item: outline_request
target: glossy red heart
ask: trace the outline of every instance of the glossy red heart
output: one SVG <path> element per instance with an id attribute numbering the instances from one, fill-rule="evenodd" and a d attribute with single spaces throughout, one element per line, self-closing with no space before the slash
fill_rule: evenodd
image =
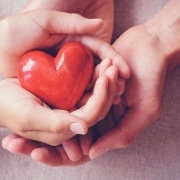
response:
<path id="1" fill-rule="evenodd" d="M 27 53 L 20 59 L 18 67 L 18 77 L 21 85 L 27 90 L 31 92 L 52 107 L 67 110 L 73 109 L 76 104 L 79 100 L 84 92 L 90 80 L 93 70 L 94 65 L 93 56 L 90 50 L 86 47 L 79 43 L 75 42 L 71 42 L 64 45 L 59 51 L 56 57 L 54 57 L 42 51 L 32 51 Z"/>

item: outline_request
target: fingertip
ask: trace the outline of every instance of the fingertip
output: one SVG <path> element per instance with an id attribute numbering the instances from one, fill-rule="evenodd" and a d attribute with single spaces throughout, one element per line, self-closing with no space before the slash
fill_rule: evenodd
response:
<path id="1" fill-rule="evenodd" d="M 36 149 L 35 149 L 31 152 L 30 156 L 34 161 L 41 162 L 43 158 L 44 154 L 45 153 L 47 152 L 42 152 L 42 149 L 40 148 Z"/>
<path id="2" fill-rule="evenodd" d="M 108 67 L 105 73 L 105 75 L 109 76 L 108 77 L 114 81 L 114 79 L 117 83 L 118 79 L 118 70 L 117 66 L 113 66 L 115 65 Z"/>
<path id="3" fill-rule="evenodd" d="M 99 75 L 101 75 L 105 74 L 106 70 L 111 66 L 112 66 L 112 60 L 110 58 L 106 58 L 104 59 L 103 59 L 99 65 Z"/>
<path id="4" fill-rule="evenodd" d="M 124 73 L 123 71 L 125 79 L 129 79 L 130 75 L 131 75 L 129 67 L 125 62 L 124 69 Z"/>
<path id="5" fill-rule="evenodd" d="M 71 123 L 69 128 L 71 132 L 76 133 L 74 134 L 79 134 L 83 135 L 87 133 L 88 129 L 87 125 L 83 124 L 85 123 L 82 124 L 78 122 L 74 122 L 72 123 Z"/>
<path id="6" fill-rule="evenodd" d="M 10 142 L 12 143 L 8 143 L 6 147 L 6 148 L 9 152 L 14 154 L 18 154 L 18 152 L 16 148 L 16 142 Z"/>
<path id="7" fill-rule="evenodd" d="M 83 156 L 81 150 L 79 143 L 79 141 L 77 137 L 70 139 L 62 143 L 62 146 L 66 154 L 70 160 L 74 162 L 79 161 L 82 157 Z"/>
<path id="8" fill-rule="evenodd" d="M 114 59 L 114 61 L 113 61 L 115 65 L 117 65 L 119 72 L 120 76 L 125 79 L 128 79 L 130 76 L 130 69 L 128 65 L 123 58 L 119 55 L 117 55 Z"/>
<path id="9" fill-rule="evenodd" d="M 95 18 L 97 19 L 90 19 L 97 25 L 98 25 L 99 28 L 103 26 L 104 21 L 101 19 Z"/>
<path id="10" fill-rule="evenodd" d="M 34 149 L 31 153 L 30 156 L 34 161 L 39 163 L 54 167 L 56 167 L 60 165 L 63 165 L 63 161 L 64 157 L 66 160 L 67 155 L 64 152 L 62 148 L 63 147 L 54 147 L 48 146 L 46 147 L 42 147 Z"/>
<path id="11" fill-rule="evenodd" d="M 117 95 L 120 96 L 124 93 L 125 89 L 125 80 L 121 78 L 118 77 L 117 83 L 118 81 L 118 87 L 119 87 Z"/>
<path id="12" fill-rule="evenodd" d="M 102 147 L 94 151 L 90 152 L 89 156 L 91 160 L 92 159 L 95 159 L 101 156 L 109 151 L 109 149 L 105 147 Z"/>
<path id="13" fill-rule="evenodd" d="M 2 147 L 5 149 L 7 149 L 8 145 L 12 138 L 13 139 L 19 137 L 15 134 L 10 134 L 12 135 L 5 136 L 2 140 Z"/>
<path id="14" fill-rule="evenodd" d="M 8 141 L 8 137 L 7 136 L 3 138 L 2 141 L 2 147 L 5 149 L 7 149 Z"/>
<path id="15" fill-rule="evenodd" d="M 43 164 L 51 166 L 57 166 L 55 162 L 54 164 L 53 158 L 50 158 L 49 150 L 45 148 L 36 148 L 38 149 L 34 149 L 31 153 L 30 156 L 32 160 L 33 160 L 37 163 Z"/>
<path id="16" fill-rule="evenodd" d="M 90 19 L 80 16 L 82 15 L 77 14 L 73 14 L 74 18 L 73 19 L 74 27 L 75 25 L 76 27 L 75 29 L 78 31 L 76 33 L 80 34 L 91 33 L 95 32 L 101 28 L 103 26 L 104 22 L 102 19 Z M 79 24 L 78 25 L 77 27 L 76 24 L 75 23 L 75 22 Z M 77 18 L 77 19 L 75 18 L 76 16 Z"/>

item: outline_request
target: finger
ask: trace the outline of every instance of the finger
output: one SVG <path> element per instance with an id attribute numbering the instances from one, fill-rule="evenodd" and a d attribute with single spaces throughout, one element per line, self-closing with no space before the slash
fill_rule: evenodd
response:
<path id="1" fill-rule="evenodd" d="M 1 98 L 4 110 L 2 114 L 2 119 L 6 119 L 5 123 L 5 127 L 9 128 L 18 134 L 24 137 L 31 139 L 36 140 L 53 145 L 57 145 L 61 143 L 65 140 L 72 137 L 76 134 L 86 133 L 88 128 L 87 123 L 83 120 L 72 115 L 68 111 L 54 110 L 50 110 L 47 106 L 43 106 L 42 102 L 27 91 L 21 88 L 18 84 L 16 80 L 12 80 L 12 82 L 7 84 L 10 86 L 4 86 L 4 88 L 8 93 L 8 99 L 11 99 L 11 103 L 5 98 L 3 102 L 3 95 Z M 8 112 L 9 107 L 11 107 L 11 113 Z M 16 123 L 11 123 L 13 118 Z M 1 86 L 2 91 L 3 90 L 3 86 Z M 19 97 L 20 93 L 22 95 Z M 18 101 L 18 106 L 16 105 Z M 6 90 L 10 89 L 10 91 Z"/>
<path id="2" fill-rule="evenodd" d="M 114 72 L 114 77 L 111 78 L 111 84 L 109 85 L 112 90 L 112 86 L 113 87 L 115 86 L 112 84 L 118 84 L 118 88 L 117 97 L 116 95 L 113 101 L 113 104 L 117 104 L 119 103 L 121 98 L 120 99 L 120 95 L 122 95 L 124 91 L 125 85 L 125 80 L 119 77 L 118 78 L 118 73 L 117 76 Z M 112 60 L 108 59 L 104 59 L 101 63 L 99 69 L 99 75 L 105 74 L 105 73 L 108 68 L 108 67 L 112 65 Z M 115 93 L 111 92 L 108 94 L 112 95 Z M 112 83 L 115 78 L 116 82 L 115 83 Z M 116 72 L 116 70 L 113 71 Z M 110 73 L 109 73 L 110 75 L 112 74 Z M 116 91 L 115 92 L 116 94 Z"/>
<path id="3" fill-rule="evenodd" d="M 112 60 L 108 58 L 105 59 L 101 61 L 103 62 L 100 63 L 99 72 L 99 76 L 103 75 L 103 73 L 104 75 L 106 71 L 112 64 Z"/>
<path id="4" fill-rule="evenodd" d="M 108 87 L 109 88 L 108 92 L 110 96 L 109 101 L 110 105 L 112 101 L 113 104 L 118 104 L 120 101 L 120 96 L 123 92 L 124 90 L 125 82 L 122 78 L 118 78 L 118 71 L 116 67 L 112 66 L 112 60 L 108 58 L 106 58 L 95 68 L 91 82 L 89 86 L 89 88 L 94 84 L 98 77 L 104 75 L 104 74 L 108 76 L 107 77 L 109 76 L 109 82 L 110 80 Z M 89 95 L 88 93 L 83 96 L 78 104 L 78 108 L 79 107 L 83 105 L 88 101 L 86 100 L 90 97 L 90 93 Z M 114 98 L 113 103 L 112 100 L 113 96 Z M 118 87 L 118 92 L 116 92 L 117 90 Z M 106 104 L 108 104 L 107 102 Z M 108 106 L 107 107 L 108 109 Z"/>
<path id="5" fill-rule="evenodd" d="M 125 80 L 119 77 L 117 81 L 118 85 L 119 89 L 118 87 L 118 92 L 116 97 L 114 98 L 113 103 L 115 105 L 120 103 L 121 101 L 121 96 L 124 92 L 125 88 Z"/>
<path id="6" fill-rule="evenodd" d="M 89 85 L 89 90 L 95 82 L 99 76 L 101 76 L 105 74 L 107 75 L 109 74 L 112 76 L 113 74 L 115 76 L 111 78 L 114 82 L 114 79 L 116 82 L 117 78 L 118 74 L 116 73 L 118 73 L 116 69 L 115 68 L 114 72 L 112 72 L 112 75 L 111 74 L 111 73 L 108 73 L 111 71 L 106 69 L 113 68 L 109 66 L 112 66 L 112 60 L 108 58 L 107 58 L 105 59 L 101 62 L 101 63 L 96 66 L 94 71 L 93 76 Z M 86 94 L 86 95 L 82 97 L 80 103 L 77 105 L 81 106 L 85 104 L 86 101 L 87 103 L 87 99 L 91 96 L 88 94 Z M 119 81 L 119 79 L 116 83 L 115 81 L 115 84 L 119 83 L 117 84 L 120 86 L 122 85 L 122 82 L 120 85 Z M 115 86 L 111 86 L 112 84 L 112 83 L 108 86 L 113 87 Z M 112 95 L 111 93 L 108 94 Z M 105 72 L 107 71 L 107 73 Z M 118 93 L 119 95 L 119 92 Z M 117 100 L 116 101 L 117 103 Z"/>
<path id="7" fill-rule="evenodd" d="M 2 144 L 3 148 L 7 149 L 10 152 L 15 154 L 19 154 L 30 155 L 33 150 L 34 149 L 39 147 L 40 146 L 38 142 L 27 139 L 26 139 L 15 134 L 11 134 L 13 135 L 9 135 L 4 138 L 3 137 Z"/>
<path id="8" fill-rule="evenodd" d="M 44 29 L 49 30 L 47 31 L 51 34 L 60 34 L 58 33 L 65 34 L 79 34 L 90 33 L 94 32 L 100 28 L 103 25 L 103 21 L 100 19 L 88 19 L 77 14 L 61 12 L 57 11 L 47 10 L 36 10 L 27 13 L 38 25 Z"/>
<path id="9" fill-rule="evenodd" d="M 108 80 L 109 84 L 108 82 L 108 99 L 102 112 L 100 119 L 103 119 L 106 115 L 111 107 L 116 96 L 118 92 L 118 87 L 119 89 L 117 81 L 118 77 L 118 71 L 116 67 L 115 66 L 111 66 L 106 70 L 105 74 L 108 78 L 109 82 Z"/>
<path id="10" fill-rule="evenodd" d="M 20 132 L 19 134 L 24 137 L 30 139 L 44 143 L 45 143 L 52 146 L 57 146 L 61 144 L 65 141 L 71 138 L 77 134 L 71 133 L 56 133 L 40 131 L 27 131 L 25 132 Z"/>
<path id="11" fill-rule="evenodd" d="M 7 119 L 5 122 L 5 127 L 9 128 L 14 131 L 18 131 L 18 134 L 23 132 L 30 131 L 41 131 L 53 133 L 69 133 L 71 132 L 77 134 L 85 134 L 88 128 L 86 124 L 83 119 L 74 116 L 67 111 L 61 110 L 54 110 L 50 109 L 43 103 L 40 100 L 24 89 L 20 87 L 18 81 L 13 79 L 8 80 L 4 81 L 4 86 L 5 87 L 1 86 L 1 93 L 2 95 L 4 90 L 6 95 L 8 94 L 8 99 L 12 99 L 10 104 L 5 97 L 7 96 L 2 96 L 1 99 L 3 106 L 5 114 L 3 118 Z M 8 108 L 11 107 L 11 114 L 7 114 L 6 109 L 10 109 Z M 11 119 L 15 119 L 17 123 L 13 124 L 11 121 Z M 12 104 L 16 104 L 18 101 L 18 106 Z M 23 111 L 20 110 L 23 108 Z"/>
<path id="12" fill-rule="evenodd" d="M 8 145 L 11 140 L 21 138 L 21 137 L 15 134 L 11 134 L 6 136 L 2 139 L 2 146 L 4 149 L 8 149 L 7 148 Z"/>
<path id="13" fill-rule="evenodd" d="M 77 134 L 86 134 L 88 130 L 88 124 L 83 120 L 73 115 L 66 111 L 54 110 L 49 109 L 41 106 L 37 104 L 35 104 L 34 106 L 33 104 L 33 109 L 29 108 L 27 112 L 29 113 L 25 115 L 22 118 L 24 122 L 21 125 L 21 127 L 19 131 L 15 130 L 17 131 L 15 132 L 24 137 L 42 142 L 46 143 L 50 145 L 54 146 L 58 145 L 72 137 Z"/>
<path id="14" fill-rule="evenodd" d="M 116 95 L 120 96 L 124 93 L 125 89 L 125 80 L 119 77 L 118 78 L 117 80 L 119 89 L 118 90 L 118 94 Z"/>
<path id="15" fill-rule="evenodd" d="M 97 157 L 110 150 L 115 149 L 123 148 L 127 147 L 131 144 L 132 144 L 134 140 L 148 125 L 154 121 L 154 116 L 153 118 L 151 114 L 146 114 L 143 107 L 137 107 L 130 109 L 124 116 L 122 121 L 117 128 L 114 129 L 110 131 L 98 139 L 95 143 L 91 148 L 89 154 L 90 158 L 93 159 Z M 113 138 L 113 142 L 112 140 Z"/>
<path id="16" fill-rule="evenodd" d="M 100 65 L 98 65 L 100 64 L 96 65 L 94 69 L 93 74 L 87 88 L 87 90 L 92 90 L 93 87 L 95 83 L 99 76 L 99 71 Z"/>
<path id="17" fill-rule="evenodd" d="M 87 102 L 87 103 L 79 109 L 75 111 L 72 112 L 72 114 L 85 120 L 89 127 L 96 123 L 99 119 L 103 110 L 104 110 L 105 103 L 107 102 L 108 96 L 108 79 L 106 76 L 102 76 L 101 78 L 100 76 L 96 82 L 93 92 L 92 97 L 91 95 Z"/>
<path id="18" fill-rule="evenodd" d="M 36 161 L 50 166 L 68 166 L 79 165 L 83 163 L 84 163 L 89 160 L 88 156 L 83 156 L 78 162 L 74 162 L 68 159 L 68 157 L 65 152 L 62 146 L 58 146 L 60 147 L 45 147 L 34 149 L 31 154 L 31 158 Z"/>
<path id="19" fill-rule="evenodd" d="M 51 166 L 56 166 L 79 165 L 89 160 L 88 156 L 85 156 L 77 162 L 72 162 L 72 161 L 68 159 L 68 157 L 62 147 L 63 146 L 55 147 L 44 145 L 42 147 L 42 144 L 35 141 L 23 138 L 17 135 L 9 135 L 3 139 L 4 143 L 7 143 L 7 150 L 12 153 L 28 155 L 29 157 L 30 155 L 32 159 L 38 162 Z M 6 142 L 4 141 L 8 141 L 8 143 Z"/>
<path id="20" fill-rule="evenodd" d="M 86 133 L 88 128 L 86 123 L 85 123 L 83 119 L 77 117 L 71 114 L 67 111 L 59 110 L 52 110 L 44 107 L 38 104 L 34 104 L 33 107 L 29 107 L 29 108 L 23 117 L 27 117 L 26 119 L 24 118 L 24 120 L 26 120 L 24 127 L 25 131 L 31 130 L 36 131 L 42 131 L 56 133 L 68 133 L 72 132 L 78 134 L 84 134 Z M 26 109 L 23 110 L 26 111 Z"/>
<path id="21" fill-rule="evenodd" d="M 79 142 L 81 147 L 82 154 L 86 156 L 89 154 L 89 150 L 93 142 L 94 137 L 94 133 L 92 128 L 94 127 L 90 128 L 88 132 L 88 133 L 82 136 L 80 134 L 79 138 Z"/>
<path id="22" fill-rule="evenodd" d="M 67 155 L 70 160 L 75 162 L 81 159 L 83 155 L 82 154 L 78 139 L 77 135 L 76 137 L 74 137 L 62 143 L 62 146 Z"/>
<path id="23" fill-rule="evenodd" d="M 94 94 L 90 97 L 85 105 L 78 110 L 73 112 L 73 114 L 82 118 L 85 119 L 88 124 L 89 127 L 96 123 L 98 121 L 102 119 L 107 113 L 110 108 L 117 93 L 118 88 L 115 82 L 117 79 L 117 68 L 114 66 L 112 66 L 108 68 L 105 74 L 105 76 L 100 77 L 97 81 L 95 85 Z M 93 112 L 90 114 L 89 116 L 89 112 Z"/>
<path id="24" fill-rule="evenodd" d="M 49 146 L 50 147 L 43 147 L 37 148 L 32 151 L 31 155 L 30 155 L 32 159 L 38 162 L 49 165 L 49 166 L 53 166 L 64 165 L 64 160 L 67 164 L 68 163 L 70 162 L 65 152 L 62 147 L 62 146 L 57 147 L 53 147 Z"/>

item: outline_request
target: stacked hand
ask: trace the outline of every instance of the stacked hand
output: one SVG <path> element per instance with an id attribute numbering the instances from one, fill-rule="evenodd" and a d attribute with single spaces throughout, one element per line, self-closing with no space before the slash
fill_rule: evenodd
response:
<path id="1" fill-rule="evenodd" d="M 124 80 L 118 80 L 119 76 L 122 78 L 127 78 L 129 74 L 128 68 L 126 64 L 113 48 L 102 40 L 89 34 L 97 34 L 107 41 L 109 41 L 112 34 L 113 14 L 113 3 L 109 1 L 111 9 L 109 16 L 107 16 L 107 13 L 97 12 L 97 17 L 105 20 L 95 19 L 89 20 L 76 14 L 69 14 L 60 12 L 40 10 L 31 12 L 24 14 L 24 13 L 3 19 L 0 24 L 2 32 L 0 38 L 3 43 L 1 46 L 1 65 L 0 69 L 3 74 L 8 77 L 12 77 L 1 82 L 1 102 L 1 126 L 6 127 L 12 130 L 16 133 L 29 139 L 22 139 L 26 144 L 26 141 L 35 147 L 37 145 L 48 147 L 47 143 L 51 145 L 58 145 L 76 134 L 85 134 L 88 127 L 94 124 L 105 116 L 113 102 L 118 102 L 119 96 L 123 91 L 124 87 Z M 52 110 L 39 99 L 27 91 L 21 88 L 16 77 L 17 65 L 20 57 L 25 53 L 34 49 L 40 49 L 57 48 L 66 41 L 78 41 L 88 46 L 99 59 L 103 59 L 103 62 L 97 66 L 90 86 L 94 85 L 91 92 L 84 95 L 78 109 L 71 112 L 60 110 Z M 85 8 L 87 18 L 92 10 L 96 8 L 91 1 L 90 9 Z M 81 158 L 81 152 L 74 154 L 71 159 L 77 160 Z M 67 147 L 60 148 L 62 152 L 68 151 Z M 21 152 L 21 145 L 19 144 L 17 151 Z M 113 64 L 122 65 L 117 69 Z M 60 147 L 52 147 L 53 151 Z M 71 139 L 64 144 L 71 143 Z M 27 145 L 27 151 L 30 152 L 30 149 Z M 46 2 L 48 6 L 53 3 Z M 28 8 L 31 9 L 32 1 Z M 58 165 L 60 160 L 57 157 Z M 118 88 L 120 82 L 121 88 Z M 64 164 L 67 164 L 67 158 Z M 34 139 L 35 141 L 27 140 Z M 102 4 L 95 4 L 99 6 Z M 33 9 L 39 9 L 38 7 Z M 103 7 L 108 7 L 103 5 Z"/>
<path id="2" fill-rule="evenodd" d="M 161 22 L 163 16 L 164 19 L 164 14 L 169 15 L 166 8 L 153 19 L 146 24 L 131 28 L 122 35 L 113 45 L 116 50 L 126 61 L 131 71 L 131 77 L 126 82 L 126 87 L 121 101 L 114 105 L 107 107 L 111 109 L 104 120 L 91 127 L 86 135 L 80 135 L 62 143 L 60 146 L 54 147 L 20 137 L 16 135 L 11 135 L 4 138 L 3 142 L 3 146 L 11 152 L 29 155 L 35 160 L 46 164 L 55 166 L 60 165 L 76 165 L 87 161 L 89 158 L 92 159 L 110 150 L 129 146 L 142 130 L 155 120 L 159 116 L 161 105 L 165 81 L 168 74 L 179 62 L 179 46 L 172 42 L 180 40 L 180 36 L 173 36 L 174 33 L 178 35 L 180 33 L 175 31 L 177 23 L 173 24 L 172 28 L 166 27 L 162 30 L 157 28 L 162 27 L 156 22 Z M 117 61 L 113 61 L 106 60 L 105 63 L 100 64 L 94 76 L 98 78 L 101 74 L 107 74 L 107 70 L 114 64 L 118 65 Z M 176 3 L 174 2 L 166 5 L 171 8 L 175 6 L 178 10 Z M 176 18 L 176 13 L 172 14 L 169 14 L 178 20 L 179 14 Z M 108 76 L 110 82 L 112 82 L 112 76 Z M 110 102 L 114 102 L 115 94 L 114 95 Z M 169 41 L 168 37 L 172 37 L 171 41 Z M 124 77 L 128 77 L 125 72 Z M 118 70 L 123 74 L 122 70 Z M 104 117 L 105 112 L 101 117 Z"/>
<path id="3" fill-rule="evenodd" d="M 118 69 L 113 65 L 113 61 L 116 60 L 121 61 L 122 65 L 119 71 L 124 78 L 128 72 L 128 69 L 126 64 L 118 54 L 109 44 L 94 36 L 90 35 L 90 33 L 95 31 L 101 27 L 103 23 L 101 19 L 88 19 L 84 18 L 79 15 L 47 10 L 37 10 L 35 11 L 17 15 L 3 19 L 0 24 L 1 30 L 0 40 L 5 43 L 0 44 L 1 66 L 1 72 L 6 75 L 12 77 L 16 77 L 16 71 L 19 58 L 25 53 L 33 49 L 46 49 L 60 44 L 70 40 L 76 40 L 88 46 L 94 54 L 101 59 L 105 59 L 106 64 L 104 61 L 99 65 L 102 72 L 98 74 L 97 80 L 93 89 L 86 97 L 86 104 L 84 104 L 72 112 L 68 112 L 63 110 L 52 110 L 45 105 L 37 98 L 30 93 L 21 88 L 16 78 L 12 79 L 8 78 L 0 83 L 0 92 L 1 118 L 0 125 L 10 129 L 24 137 L 36 140 L 53 145 L 61 144 L 64 140 L 68 139 L 76 134 L 85 134 L 89 126 L 91 126 L 104 117 L 102 116 L 107 113 L 118 92 Z M 97 111 L 93 111 L 95 106 L 96 106 Z M 27 30 L 28 24 L 30 24 L 29 28 Z M 65 34 L 69 34 L 67 38 Z M 110 97 L 106 95 L 110 93 Z M 97 74 L 98 70 L 94 72 Z M 92 111 L 91 115 L 88 114 Z"/>
<path id="4" fill-rule="evenodd" d="M 88 154 L 90 158 L 94 158 L 107 151 L 112 149 L 125 147 L 131 144 L 135 137 L 150 123 L 158 117 L 161 105 L 163 87 L 168 63 L 166 56 L 163 51 L 156 51 L 152 45 L 154 38 L 145 32 L 147 31 L 143 25 L 129 30 L 116 41 L 113 45 L 116 49 L 127 61 L 132 73 L 131 78 L 127 80 L 127 87 L 125 90 L 122 102 L 120 104 L 112 106 L 111 110 L 107 118 L 98 124 L 92 127 L 92 130 L 87 135 L 78 137 L 75 138 L 63 143 L 60 147 L 45 147 L 41 144 L 35 143 L 32 141 L 21 138 L 13 135 L 4 139 L 5 146 L 9 151 L 31 155 L 33 159 L 51 165 L 68 165 L 73 163 L 69 160 L 76 161 L 75 164 L 81 162 Z M 135 39 L 141 36 L 144 41 L 138 41 Z M 94 139 L 93 134 L 96 134 L 96 142 L 92 144 Z M 53 155 L 55 152 L 60 159 L 60 161 Z M 21 147 L 27 147 L 28 153 L 26 152 L 27 150 Z M 143 50 L 143 46 L 149 47 Z M 13 149 L 18 146 L 21 149 Z M 62 152 L 64 147 L 66 153 Z M 136 48 L 134 48 L 134 43 L 136 43 Z M 107 130 L 107 123 L 109 128 Z M 79 162 L 75 160 L 80 159 Z M 19 145 L 15 145 L 17 142 Z M 131 51 L 131 54 L 128 52 Z"/>

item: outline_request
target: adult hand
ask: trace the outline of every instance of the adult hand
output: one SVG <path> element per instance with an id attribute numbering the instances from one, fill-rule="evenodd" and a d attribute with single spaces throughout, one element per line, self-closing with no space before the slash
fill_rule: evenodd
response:
<path id="1" fill-rule="evenodd" d="M 22 154 L 30 157 L 37 162 L 42 163 L 49 166 L 73 166 L 82 164 L 90 160 L 88 156 L 82 156 L 82 152 L 80 151 L 76 151 L 76 155 L 75 152 L 73 156 L 75 159 L 75 161 L 72 161 L 66 153 L 63 146 L 61 145 L 52 147 L 52 146 L 36 141 L 35 141 L 21 137 L 15 134 L 12 134 L 7 136 L 2 140 L 2 144 L 3 148 L 7 149 L 9 152 L 18 154 Z M 73 139 L 75 140 L 73 141 L 77 143 L 77 140 Z"/>
<path id="2" fill-rule="evenodd" d="M 163 36 L 164 39 L 159 35 L 153 31 L 151 31 L 151 24 L 147 23 L 147 24 L 131 28 L 122 35 L 113 45 L 113 46 L 119 53 L 127 62 L 130 68 L 131 72 L 131 77 L 127 80 L 122 102 L 122 104 L 118 106 L 114 106 L 113 111 L 113 118 L 115 123 L 111 130 L 106 131 L 102 136 L 100 135 L 96 142 L 92 145 L 89 152 L 89 156 L 91 159 L 95 158 L 108 151 L 114 149 L 124 148 L 132 144 L 135 138 L 150 124 L 159 117 L 161 111 L 163 94 L 165 82 L 168 75 L 179 62 L 180 53 L 180 49 L 179 44 L 177 47 L 169 45 L 164 37 L 172 37 L 170 45 L 174 39 L 172 35 L 174 30 L 169 34 L 167 36 Z M 100 126 L 100 130 L 104 129 L 105 125 Z M 124 112 L 124 116 L 119 112 Z"/>
<path id="3" fill-rule="evenodd" d="M 130 29 L 123 34 L 114 44 L 114 47 L 124 59 L 126 59 L 131 71 L 131 77 L 127 80 L 124 96 L 124 101 L 125 113 L 120 123 L 117 124 L 117 127 L 108 132 L 99 138 L 91 148 L 89 152 L 90 158 L 94 158 L 111 149 L 121 148 L 129 146 L 139 134 L 145 128 L 156 119 L 160 114 L 165 82 L 168 75 L 180 62 L 180 18 L 179 13 L 180 9 L 180 5 L 177 0 L 173 0 L 168 2 L 155 16 L 144 24 Z M 117 120 L 118 113 L 114 113 L 115 120 Z"/>
<path id="4" fill-rule="evenodd" d="M 164 86 L 166 77 L 171 70 L 179 63 L 180 51 L 179 43 L 180 39 L 178 30 L 179 24 L 179 5 L 176 1 L 172 1 L 166 6 L 168 7 L 153 18 L 153 21 L 144 25 L 132 28 L 124 33 L 113 45 L 116 49 L 127 61 L 132 72 L 131 77 L 127 82 L 127 84 L 124 95 L 124 101 L 116 105 L 114 105 L 105 120 L 93 127 L 96 137 L 96 142 L 91 146 L 93 134 L 89 134 L 81 137 L 80 140 L 81 144 L 77 143 L 74 138 L 65 145 L 69 155 L 78 152 L 80 146 L 83 155 L 88 152 L 90 158 L 93 159 L 107 151 L 118 148 L 126 147 L 132 143 L 134 139 L 146 126 L 154 121 L 158 116 L 160 112 Z M 29 155 L 34 155 L 33 158 L 38 161 L 52 165 L 63 165 L 62 161 L 53 158 L 53 148 L 47 148 L 45 147 L 39 148 L 32 140 L 29 144 L 28 140 L 17 137 L 13 137 L 8 136 L 3 141 L 5 145 L 10 151 L 20 153 L 26 153 L 26 151 L 22 149 L 23 145 L 30 149 Z M 16 144 L 19 144 L 21 148 L 16 149 Z M 69 147 L 74 147 L 72 151 Z M 169 10 L 173 8 L 173 12 Z M 166 28 L 163 26 L 167 24 Z M 78 148 L 75 151 L 74 148 Z"/>
<path id="5" fill-rule="evenodd" d="M 62 0 L 50 0 L 52 1 L 46 0 L 30 0 L 27 5 L 26 5 L 22 11 L 23 12 L 24 12 L 36 9 L 50 9 L 59 11 L 64 12 L 73 13 L 77 13 L 87 18 L 99 18 L 103 20 L 104 21 L 103 26 L 99 28 L 96 32 L 94 32 L 97 36 L 110 43 L 112 34 L 114 22 L 114 1 L 112 0 L 106 0 L 106 2 L 103 1 L 105 0 L 85 0 L 87 1 L 77 0 L 66 1 Z"/>
<path id="6" fill-rule="evenodd" d="M 21 56 L 26 52 L 32 49 L 42 48 L 45 49 L 57 44 L 60 40 L 64 39 L 64 33 L 72 34 L 71 40 L 73 38 L 83 43 L 91 49 L 93 53 L 101 59 L 108 57 L 110 62 L 112 62 L 114 58 L 122 61 L 122 70 L 123 68 L 123 63 L 126 70 L 128 71 L 127 65 L 113 48 L 107 43 L 93 36 L 88 35 L 80 36 L 74 34 L 88 33 L 96 30 L 102 25 L 102 21 L 97 19 L 95 20 L 90 20 L 74 14 L 75 15 L 55 11 L 41 10 L 37 10 L 32 12 L 16 15 L 5 19 L 0 22 L 0 32 L 1 46 L 0 50 L 1 58 L 1 71 L 7 71 L 9 75 L 16 76 L 16 67 Z M 56 145 L 62 142 L 62 139 L 68 139 L 60 136 L 51 141 L 50 138 L 46 140 L 45 136 L 40 138 L 37 134 L 35 138 L 33 131 L 42 130 L 28 125 L 27 121 L 27 126 L 23 126 L 18 123 L 13 126 L 11 120 L 14 118 L 21 123 L 24 124 L 26 117 L 32 117 L 30 123 L 35 122 L 38 116 L 30 116 L 33 105 L 42 106 L 41 102 L 34 97 L 23 90 L 19 85 L 16 80 L 7 79 L 1 83 L 2 88 L 1 91 L 1 105 L 6 108 L 1 108 L 1 113 L 3 116 L 3 120 L 8 119 L 5 126 L 2 122 L 2 126 L 8 127 L 16 132 L 20 135 L 37 140 L 48 143 L 52 145 Z M 111 87 L 107 89 L 107 83 L 112 84 L 112 88 L 118 83 L 116 82 L 117 76 L 117 68 L 108 70 L 108 67 L 112 65 L 112 63 L 107 67 L 107 75 L 105 72 L 104 74 L 94 90 L 94 94 L 99 93 L 98 96 L 92 94 L 85 105 L 79 109 L 72 112 L 70 114 L 80 118 L 80 122 L 82 123 L 82 119 L 86 121 L 87 125 L 85 128 L 85 123 L 81 125 L 84 126 L 84 130 L 82 134 L 84 134 L 88 127 L 96 123 L 105 111 L 104 108 L 107 111 L 113 101 L 114 97 L 113 96 L 118 92 L 111 92 Z M 57 127 L 53 126 L 53 131 L 61 132 L 60 124 L 61 124 L 59 119 Z M 25 99 L 27 103 L 26 111 L 22 113 L 21 109 Z M 13 92 L 12 89 L 16 92 L 18 96 L 11 94 L 10 100 L 6 101 L 6 97 L 9 99 L 8 93 Z M 48 132 L 49 125 L 48 120 L 44 128 L 41 129 Z M 62 117 L 70 119 L 66 113 L 62 113 Z M 65 122 L 65 131 L 67 131 L 69 124 Z M 11 108 L 14 113 L 10 114 L 8 112 Z M 52 114 L 49 110 L 48 113 L 47 118 Z M 39 112 L 43 111 L 46 109 L 39 108 Z M 109 72 L 113 71 L 112 76 L 109 76 Z M 110 89 L 111 95 L 106 95 Z M 15 108 L 14 103 L 20 105 Z M 58 115 L 54 116 L 51 117 L 56 119 Z M 93 113 L 89 117 L 89 111 Z M 72 137 L 72 135 L 66 135 L 66 137 Z M 126 73 L 123 69 L 121 74 Z M 101 100 L 97 98 L 100 94 Z M 107 81 L 107 76 L 111 78 Z M 103 88 L 103 92 L 99 92 L 102 90 L 101 85 Z M 8 106 L 3 106 L 5 101 L 5 103 Z M 93 110 L 96 105 L 96 111 Z M 19 115 L 15 113 L 19 111 Z M 75 120 L 72 119 L 69 123 Z M 76 26 L 78 21 L 78 27 Z M 28 25 L 29 29 L 26 29 Z M 107 101 L 109 103 L 103 103 Z"/>

